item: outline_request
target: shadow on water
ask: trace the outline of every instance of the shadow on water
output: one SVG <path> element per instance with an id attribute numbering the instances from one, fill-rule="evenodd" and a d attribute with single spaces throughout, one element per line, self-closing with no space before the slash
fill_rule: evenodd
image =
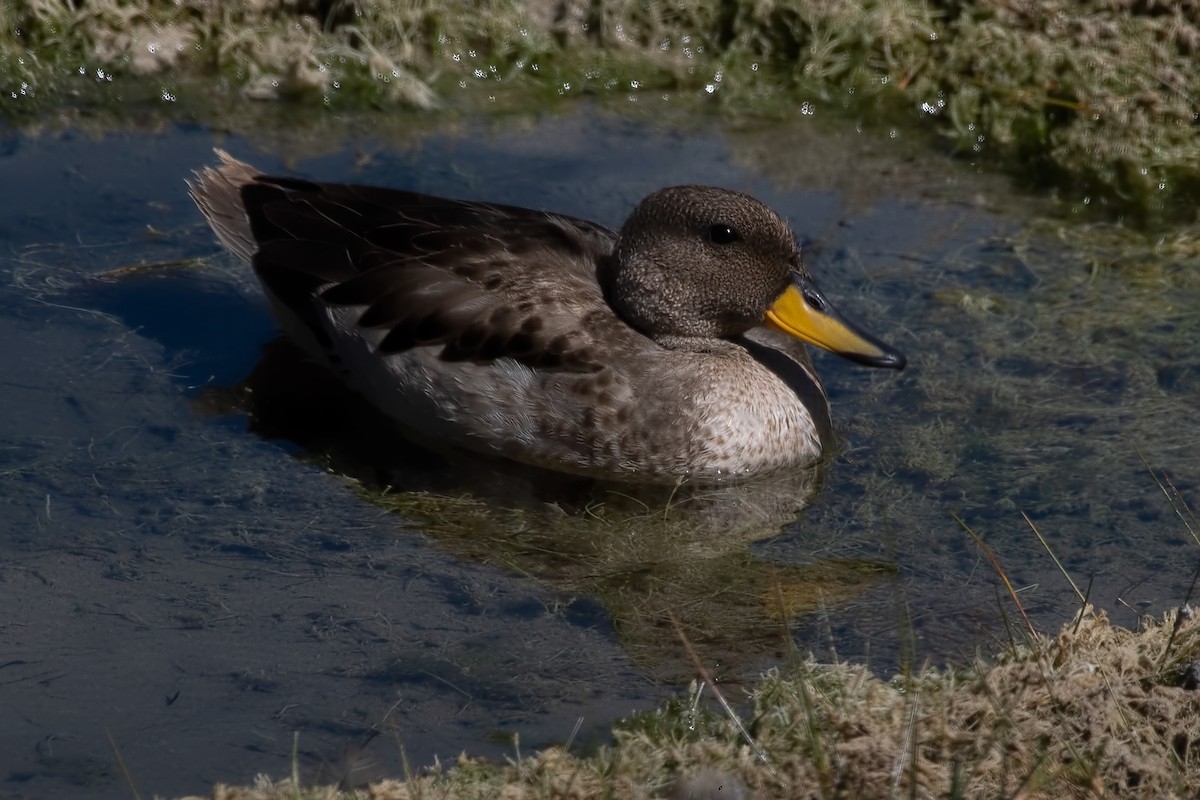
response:
<path id="1" fill-rule="evenodd" d="M 1020 514 L 1028 514 L 1093 601 L 1124 622 L 1182 599 L 1198 553 L 1140 460 L 1168 469 L 1186 499 L 1200 487 L 1200 432 L 1194 411 L 1200 386 L 1200 288 L 1187 255 L 1070 244 L 1069 235 L 1032 225 L 1033 202 L 937 158 L 906 159 L 867 134 L 822 133 L 811 125 L 720 127 L 711 120 L 640 121 L 587 110 L 552 117 L 455 120 L 388 132 L 368 120 L 379 142 L 352 138 L 363 121 L 338 120 L 320 146 L 291 144 L 288 131 L 268 133 L 277 152 L 327 154 L 289 161 L 198 127 L 106 136 L 9 137 L 0 155 L 8 179 L 0 189 L 0 376 L 0 547 L 0 630 L 8 657 L 0 661 L 0 792 L 127 797 L 104 730 L 110 731 L 141 789 L 167 795 L 289 770 L 294 731 L 305 763 L 333 762 L 367 742 L 383 773 L 401 774 L 400 744 L 414 765 L 466 751 L 492 757 L 567 739 L 583 717 L 582 740 L 602 738 L 611 721 L 655 704 L 692 670 L 666 613 L 675 614 L 708 667 L 734 682 L 797 649 L 864 659 L 885 673 L 909 659 L 944 661 L 1006 636 L 998 580 L 952 515 L 965 519 L 998 555 L 1036 624 L 1052 630 L 1078 603 Z M 274 337 L 272 319 L 250 274 L 221 255 L 185 195 L 181 179 L 211 160 L 216 143 L 266 170 L 558 209 L 613 225 L 648 191 L 670 183 L 713 183 L 753 193 L 791 219 L 828 294 L 910 355 L 905 373 L 881 375 L 817 355 L 844 448 L 821 472 L 697 494 L 645 495 L 428 449 L 404 440 Z"/>

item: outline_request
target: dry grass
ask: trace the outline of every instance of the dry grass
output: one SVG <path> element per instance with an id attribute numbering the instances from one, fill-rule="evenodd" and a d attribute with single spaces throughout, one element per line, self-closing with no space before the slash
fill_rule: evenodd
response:
<path id="1" fill-rule="evenodd" d="M 1200 83 L 1200 0 L 1171 3 L 1119 0 L 988 2 L 961 0 L 820 0 L 637 2 L 630 0 L 510 0 L 384 3 L 349 0 L 30 0 L 0 7 L 0 83 L 10 113 L 39 108 L 36 98 L 65 98 L 133 76 L 150 76 L 155 90 L 172 99 L 189 76 L 220 76 L 219 88 L 254 98 L 306 97 L 325 104 L 400 104 L 425 109 L 456 102 L 465 94 L 497 101 L 515 94 L 528 106 L 534 96 L 624 95 L 675 89 L 716 103 L 732 113 L 789 117 L 826 111 L 929 130 L 971 159 L 1002 163 L 1032 184 L 1055 189 L 1077 209 L 1100 209 L 1148 226 L 1193 220 L 1200 175 L 1200 137 L 1195 135 L 1196 88 Z"/>
<path id="2" fill-rule="evenodd" d="M 617 729 L 614 745 L 584 758 L 553 748 L 497 766 L 462 757 L 454 765 L 348 792 L 260 779 L 251 787 L 215 787 L 213 800 L 292 800 L 296 798 L 364 797 L 379 800 L 706 797 L 810 798 L 967 797 L 1027 798 L 1192 797 L 1200 781 L 1200 623 L 1190 611 L 1145 621 L 1137 632 L 1110 626 L 1103 614 L 1087 609 L 1053 638 L 1042 638 L 964 671 L 930 669 L 884 681 L 857 665 L 804 662 L 769 674 L 750 692 L 754 710 L 744 722 L 755 744 L 746 742 L 730 718 L 680 702 Z"/>

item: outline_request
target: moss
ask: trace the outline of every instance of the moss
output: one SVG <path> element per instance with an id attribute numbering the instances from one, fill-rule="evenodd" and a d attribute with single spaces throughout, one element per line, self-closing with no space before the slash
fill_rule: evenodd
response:
<path id="1" fill-rule="evenodd" d="M 653 90 L 679 91 L 711 100 L 732 114 L 786 117 L 827 111 L 926 131 L 975 161 L 1001 164 L 1032 186 L 1054 189 L 1073 207 L 1118 216 L 1145 227 L 1193 221 L 1200 182 L 1200 146 L 1192 88 L 1199 82 L 1200 0 L 1179 3 L 1047 0 L 1017 3 L 898 0 L 793 0 L 656 2 L 559 0 L 491 0 L 485 3 L 368 3 L 349 0 L 248 0 L 214 3 L 203 0 L 38 0 L 0 10 L 0 63 L 9 113 L 31 113 L 79 93 L 110 91 L 130 76 L 151 76 L 165 97 L 191 77 L 219 78 L 218 87 L 254 98 L 307 98 L 311 104 L 432 107 L 459 103 L 464 94 L 493 101 L 516 90 L 525 104 L 534 96 L 627 95 Z"/>

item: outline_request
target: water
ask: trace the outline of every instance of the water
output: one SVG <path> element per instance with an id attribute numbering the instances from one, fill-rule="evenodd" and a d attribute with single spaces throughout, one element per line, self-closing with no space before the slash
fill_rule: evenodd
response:
<path id="1" fill-rule="evenodd" d="M 7 796 L 127 796 L 109 735 L 142 793 L 203 792 L 212 781 L 247 782 L 256 772 L 289 773 L 294 730 L 306 773 L 339 779 L 350 762 L 366 777 L 402 773 L 400 750 L 417 766 L 466 751 L 497 757 L 567 739 L 581 717 L 580 742 L 596 741 L 613 721 L 679 690 L 691 666 L 663 612 L 675 612 L 709 668 L 734 682 L 799 650 L 866 659 L 885 674 L 909 659 L 957 660 L 1006 638 L 1015 609 L 965 524 L 988 543 L 1036 625 L 1051 631 L 1080 605 L 1021 513 L 1041 531 L 1082 591 L 1126 624 L 1184 599 L 1200 550 L 1144 465 L 1166 470 L 1184 498 L 1197 500 L 1200 290 L 1186 261 L 1146 250 L 1140 258 L 1096 259 L 1032 223 L 1039 206 L 963 165 L 904 153 L 869 134 L 822 132 L 806 121 L 792 126 L 728 126 L 699 118 L 636 119 L 580 108 L 556 117 L 505 116 L 379 126 L 359 119 L 326 124 L 327 144 L 317 147 L 287 129 L 249 138 L 171 124 L 102 134 L 4 135 L 0 157 L 0 521 L 0 778 Z M 880 373 L 818 355 L 845 447 L 807 509 L 729 537 L 580 522 L 562 488 L 375 435 L 366 411 L 318 386 L 274 336 L 272 321 L 252 277 L 217 250 L 181 184 L 217 144 L 265 170 L 556 209 L 616 225 L 643 194 L 668 183 L 715 183 L 755 194 L 792 220 L 826 292 L 849 314 L 909 355 L 905 373 Z M 491 515 L 502 479 L 523 483 L 524 515 Z M 466 493 L 483 499 L 475 506 L 436 499 Z M 271 396 L 282 372 L 298 383 Z M 312 409 L 353 415 L 346 423 Z"/>

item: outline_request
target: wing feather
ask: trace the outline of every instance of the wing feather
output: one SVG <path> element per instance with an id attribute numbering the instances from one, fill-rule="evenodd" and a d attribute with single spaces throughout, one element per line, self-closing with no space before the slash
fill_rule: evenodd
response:
<path id="1" fill-rule="evenodd" d="M 321 322 L 320 304 L 364 308 L 356 323 L 361 327 L 386 331 L 377 348 L 386 354 L 426 345 L 443 345 L 439 355 L 445 360 L 487 362 L 507 357 L 538 369 L 590 372 L 603 368 L 595 338 L 582 321 L 611 318 L 611 324 L 621 324 L 608 310 L 595 276 L 598 263 L 610 252 L 615 236 L 610 230 L 582 220 L 515 207 L 444 199 L 398 190 L 257 176 L 239 188 L 252 231 L 259 245 L 251 260 L 262 281 L 325 345 L 330 337 Z"/>

